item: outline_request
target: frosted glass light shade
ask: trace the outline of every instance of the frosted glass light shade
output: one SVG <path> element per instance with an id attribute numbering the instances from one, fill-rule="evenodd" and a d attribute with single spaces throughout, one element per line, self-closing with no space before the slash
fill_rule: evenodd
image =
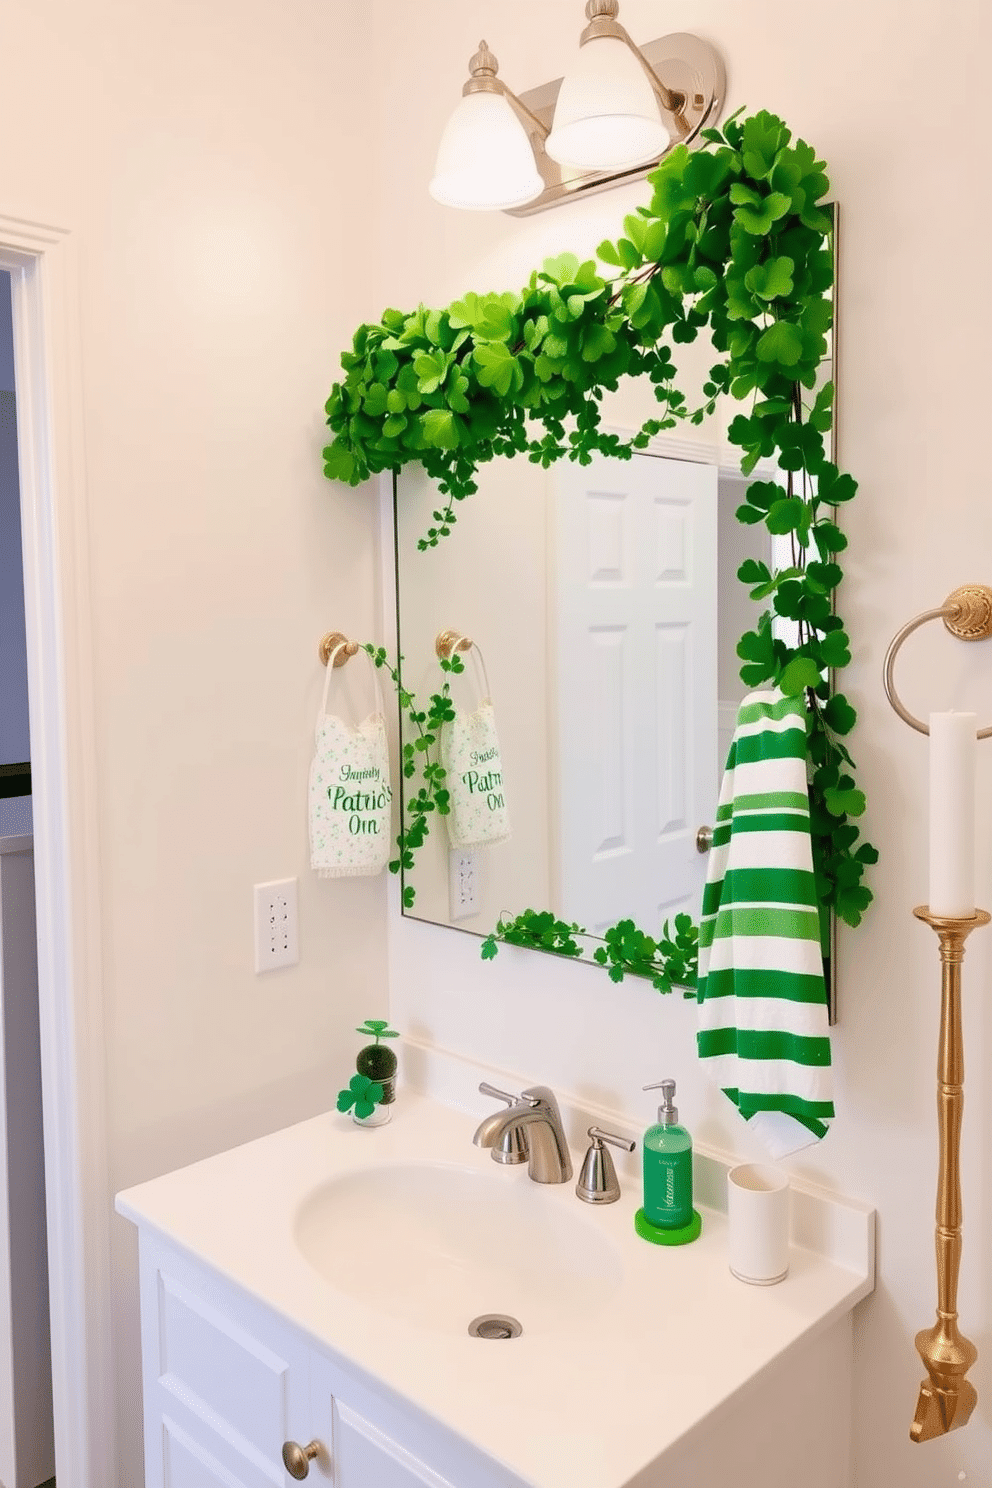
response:
<path id="1" fill-rule="evenodd" d="M 536 167 L 529 139 L 520 121 L 505 98 L 496 93 L 478 92 L 464 96 L 449 118 L 439 145 L 434 175 L 428 186 L 431 197 L 443 204 L 468 210 L 505 209 L 525 204 L 541 194 L 545 184 Z"/>
<path id="2" fill-rule="evenodd" d="M 597 37 L 580 47 L 577 59 L 563 79 L 557 101 L 553 126 L 544 146 L 549 156 L 560 164 L 577 169 L 590 170 L 625 169 L 659 157 L 672 139 L 661 118 L 658 102 L 640 62 L 624 41 L 614 37 Z"/>

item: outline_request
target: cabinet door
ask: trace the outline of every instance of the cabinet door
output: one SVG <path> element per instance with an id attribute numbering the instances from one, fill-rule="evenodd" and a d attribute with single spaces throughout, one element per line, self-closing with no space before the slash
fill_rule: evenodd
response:
<path id="1" fill-rule="evenodd" d="M 317 1436 L 328 1449 L 328 1457 L 318 1465 L 316 1484 L 333 1483 L 333 1488 L 526 1488 L 521 1479 L 502 1465 L 472 1447 L 463 1437 L 355 1377 L 349 1370 L 315 1349 L 311 1361 L 311 1397 L 313 1412 L 311 1436 Z"/>
<path id="2" fill-rule="evenodd" d="M 387 1436 L 368 1420 L 339 1400 L 334 1400 L 332 1412 L 331 1459 L 333 1464 L 335 1488 L 415 1488 L 452 1488 L 451 1480 L 442 1477 L 404 1447 Z"/>
<path id="3" fill-rule="evenodd" d="M 142 1342 L 144 1367 L 146 1488 L 282 1488 L 289 1480 L 281 1460 L 282 1444 L 291 1437 L 306 1444 L 310 1420 L 309 1351 L 300 1337 L 265 1310 L 157 1240 L 141 1236 Z"/>

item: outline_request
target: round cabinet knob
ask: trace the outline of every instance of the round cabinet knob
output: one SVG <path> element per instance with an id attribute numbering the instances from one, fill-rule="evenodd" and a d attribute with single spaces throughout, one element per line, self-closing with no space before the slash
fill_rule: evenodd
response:
<path id="1" fill-rule="evenodd" d="M 317 1457 L 320 1451 L 320 1443 L 315 1440 L 310 1442 L 306 1447 L 302 1447 L 294 1441 L 290 1440 L 284 1443 L 282 1450 L 282 1456 L 285 1468 L 295 1480 L 304 1480 L 308 1475 L 311 1460 Z"/>

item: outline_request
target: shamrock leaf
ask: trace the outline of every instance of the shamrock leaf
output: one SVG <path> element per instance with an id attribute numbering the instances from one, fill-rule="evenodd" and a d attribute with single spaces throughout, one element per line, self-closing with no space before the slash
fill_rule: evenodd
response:
<path id="1" fill-rule="evenodd" d="M 785 667 L 779 682 L 782 693 L 787 696 L 796 696 L 808 688 L 815 688 L 821 680 L 820 671 L 816 663 L 810 657 L 795 657 Z"/>
<path id="2" fill-rule="evenodd" d="M 323 450 L 324 466 L 324 473 L 329 479 L 347 482 L 351 479 L 355 466 L 355 457 L 339 439 Z"/>
<path id="3" fill-rule="evenodd" d="M 790 204 L 789 198 L 780 192 L 771 192 L 766 196 L 758 199 L 755 204 L 738 206 L 734 213 L 735 220 L 745 231 L 753 236 L 767 236 L 771 231 L 775 223 L 783 218 L 789 210 Z"/>
<path id="4" fill-rule="evenodd" d="M 458 447 L 459 441 L 458 427 L 454 416 L 449 409 L 431 409 L 418 417 L 425 445 L 446 449 L 454 449 Z"/>
<path id="5" fill-rule="evenodd" d="M 414 369 L 417 375 L 419 391 L 423 394 L 429 394 L 435 392 L 443 382 L 447 373 L 449 360 L 444 351 L 423 352 L 414 359 Z"/>
<path id="6" fill-rule="evenodd" d="M 473 355 L 473 359 L 478 369 L 478 380 L 481 386 L 492 389 L 500 397 L 507 397 L 512 387 L 522 385 L 522 373 L 518 363 L 506 345 L 501 343 L 487 344 L 476 345 Z M 547 343 L 544 350 L 548 351 Z"/>
<path id="7" fill-rule="evenodd" d="M 767 565 L 763 562 L 749 557 L 740 566 L 737 571 L 737 577 L 744 583 L 752 584 L 768 582 L 772 575 Z"/>
<path id="8" fill-rule="evenodd" d="M 792 135 L 781 120 L 763 109 L 745 121 L 741 136 L 741 151 L 745 171 L 753 178 L 761 180 L 771 175 L 782 148 L 789 143 Z"/>
<path id="9" fill-rule="evenodd" d="M 756 353 L 759 359 L 766 362 L 777 362 L 786 367 L 791 367 L 798 363 L 803 353 L 803 336 L 799 328 L 790 322 L 778 321 L 767 328 L 758 339 Z"/>
<path id="10" fill-rule="evenodd" d="M 752 268 L 745 276 L 744 282 L 747 289 L 762 300 L 769 301 L 790 295 L 794 288 L 793 274 L 795 267 L 794 261 L 789 257 L 781 256 L 769 260 Z"/>
<path id="11" fill-rule="evenodd" d="M 616 339 L 612 332 L 604 326 L 595 323 L 586 333 L 583 340 L 582 355 L 584 362 L 595 362 L 615 349 L 616 345 Z"/>
<path id="12" fill-rule="evenodd" d="M 857 713 L 842 693 L 834 693 L 828 700 L 823 709 L 824 723 L 836 734 L 844 735 L 850 732 L 857 719 Z"/>
<path id="13" fill-rule="evenodd" d="M 834 787 L 827 789 L 824 793 L 824 801 L 829 812 L 837 816 L 845 815 L 856 816 L 863 814 L 866 808 L 866 799 L 864 793 L 858 789 L 850 788 L 843 789 Z"/>
<path id="14" fill-rule="evenodd" d="M 363 1025 L 357 1028 L 356 1032 L 365 1036 L 374 1037 L 378 1044 L 379 1038 L 399 1038 L 398 1032 L 389 1028 L 388 1023 L 384 1020 L 366 1019 Z"/>
<path id="15" fill-rule="evenodd" d="M 347 1088 L 338 1092 L 336 1105 L 339 1111 L 346 1112 L 353 1107 L 355 1116 L 362 1119 L 371 1115 L 375 1108 L 382 1100 L 384 1092 L 383 1087 L 380 1083 L 371 1080 L 368 1076 L 356 1074 L 351 1079 Z"/>
<path id="16" fill-rule="evenodd" d="M 540 277 L 560 287 L 573 283 L 579 270 L 579 259 L 572 253 L 566 252 L 555 258 L 546 259 L 543 264 Z"/>

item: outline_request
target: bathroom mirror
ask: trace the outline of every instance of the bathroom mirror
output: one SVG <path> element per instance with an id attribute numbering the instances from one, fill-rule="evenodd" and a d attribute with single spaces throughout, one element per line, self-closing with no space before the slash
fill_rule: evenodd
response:
<path id="1" fill-rule="evenodd" d="M 577 923 L 593 935 L 627 916 L 654 936 L 682 910 L 698 921 L 707 857 L 697 849 L 697 833 L 712 825 L 723 767 L 742 695 L 736 644 L 765 606 L 752 602 L 736 571 L 748 556 L 776 567 L 790 563 L 763 526 L 744 526 L 735 519 L 746 484 L 722 424 L 741 410 L 735 402 L 687 437 L 661 435 L 628 462 L 597 458 L 586 468 L 565 459 L 546 471 L 522 458 L 493 461 L 479 469 L 477 492 L 458 506 L 454 529 L 433 549 L 417 548 L 442 500 L 421 470 L 410 467 L 397 478 L 394 493 L 398 637 L 404 685 L 425 699 L 445 682 L 434 646 L 439 633 L 451 630 L 471 640 L 463 675 L 448 678 L 457 708 L 471 711 L 488 689 L 494 703 L 504 797 L 512 835 L 508 841 L 452 853 L 444 821 L 436 818 L 403 883 L 415 893 L 405 915 L 485 937 L 500 919 L 533 907 Z M 652 389 L 632 381 L 604 403 L 603 422 L 620 434 L 632 434 L 653 412 Z M 711 353 L 701 343 L 679 349 L 680 371 L 702 383 Z M 755 469 L 754 479 L 778 478 L 775 466 Z M 410 722 L 401 716 L 401 740 L 412 742 Z M 821 381 L 833 379 L 833 356 L 824 364 Z"/>
<path id="2" fill-rule="evenodd" d="M 697 918 L 706 861 L 695 845 L 698 829 L 712 825 L 722 768 L 744 686 L 738 677 L 737 639 L 754 623 L 753 604 L 735 574 L 745 556 L 772 562 L 767 531 L 736 522 L 744 480 L 711 443 L 659 439 L 628 462 L 597 457 L 587 468 L 564 461 L 547 471 L 521 460 L 494 462 L 480 472 L 479 491 L 461 507 L 451 536 L 426 553 L 416 548 L 439 501 L 426 476 L 406 473 L 399 479 L 395 507 L 399 638 L 404 684 L 424 699 L 445 681 L 435 652 L 438 633 L 452 629 L 473 642 L 462 654 L 465 673 L 448 679 L 457 708 L 472 712 L 487 691 L 493 699 L 503 778 L 478 780 L 503 794 L 512 832 L 509 841 L 452 853 L 445 824 L 437 819 L 404 882 L 416 892 L 410 916 L 487 936 L 502 915 L 543 907 L 595 934 L 627 915 L 648 930 L 683 910 Z M 408 718 L 402 718 L 402 740 L 412 737 Z"/>

